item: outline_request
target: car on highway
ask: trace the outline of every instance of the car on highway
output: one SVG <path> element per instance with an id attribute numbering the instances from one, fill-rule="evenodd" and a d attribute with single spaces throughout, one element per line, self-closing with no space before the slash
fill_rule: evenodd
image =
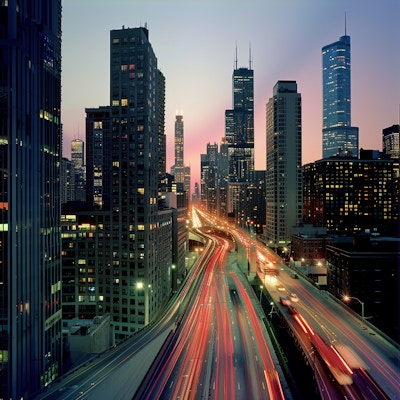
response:
<path id="1" fill-rule="evenodd" d="M 280 296 L 280 301 L 283 306 L 290 306 L 291 303 L 289 298 L 285 296 Z"/>
<path id="2" fill-rule="evenodd" d="M 298 296 L 294 293 L 291 293 L 290 296 L 290 300 L 294 302 L 298 302 L 299 300 Z"/>
<path id="3" fill-rule="evenodd" d="M 276 285 L 277 290 L 280 292 L 285 292 L 286 289 L 285 288 L 282 284 L 277 284 L 279 285 Z"/>

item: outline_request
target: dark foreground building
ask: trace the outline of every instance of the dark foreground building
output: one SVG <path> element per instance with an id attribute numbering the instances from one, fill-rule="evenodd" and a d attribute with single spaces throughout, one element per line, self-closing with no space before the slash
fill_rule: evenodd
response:
<path id="1" fill-rule="evenodd" d="M 387 239 L 365 235 L 357 235 L 352 243 L 336 243 L 327 246 L 328 272 L 328 290 L 339 299 L 344 300 L 344 296 L 355 297 L 358 301 L 354 299 L 348 304 L 361 315 L 363 310 L 368 321 L 399 342 L 399 272 L 400 242 L 398 238 Z"/>
<path id="2" fill-rule="evenodd" d="M 0 197 L 0 399 L 16 399 L 29 398 L 60 376 L 61 360 L 61 269 L 60 200 L 61 133 L 60 124 L 61 82 L 61 0 L 24 0 L 0 2 L 0 83 L 1 87 L 0 106 L 0 180 L 1 184 Z"/>

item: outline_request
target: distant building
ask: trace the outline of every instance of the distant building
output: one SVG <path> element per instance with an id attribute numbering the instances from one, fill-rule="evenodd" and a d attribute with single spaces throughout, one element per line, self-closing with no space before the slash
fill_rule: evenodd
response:
<path id="1" fill-rule="evenodd" d="M 323 107 L 323 127 L 322 132 L 323 158 L 327 158 L 338 155 L 343 156 L 358 157 L 358 128 L 351 126 L 351 74 L 350 51 L 350 37 L 347 35 L 340 37 L 338 41 L 327 45 L 322 48 L 322 69 Z"/>
<path id="2" fill-rule="evenodd" d="M 209 143 L 207 145 L 207 153 L 201 155 L 201 195 L 202 203 L 205 207 L 208 212 L 217 215 L 218 207 L 218 189 L 217 185 L 218 181 L 218 144 L 216 143 L 213 144 Z"/>
<path id="3" fill-rule="evenodd" d="M 61 1 L 33 0 L 18 2 L 3 2 L 0 8 L 1 28 L 1 55 L 0 59 L 1 81 L 0 112 L 1 135 L 0 140 L 0 382 L 0 399 L 31 399 L 43 389 L 60 377 L 63 368 L 61 318 L 61 250 L 60 217 L 61 211 L 60 166 L 62 158 L 62 133 L 60 119 L 61 97 Z"/>
<path id="4" fill-rule="evenodd" d="M 265 182 L 266 190 L 266 227 L 265 236 L 268 242 L 275 248 L 285 245 L 291 241 L 292 228 L 301 221 L 302 199 L 302 145 L 302 137 L 301 94 L 297 92 L 297 83 L 293 81 L 278 81 L 274 87 L 273 94 L 266 106 L 266 178 Z"/>
<path id="5" fill-rule="evenodd" d="M 364 302 L 364 311 L 366 319 L 394 339 L 399 341 L 399 275 L 400 243 L 398 238 L 384 238 L 367 235 L 357 235 L 351 243 L 336 243 L 327 246 L 328 270 L 328 290 L 335 296 L 343 301 L 344 296 L 356 297 L 360 300 L 347 303 L 361 315 L 361 306 L 360 302 Z"/>
<path id="6" fill-rule="evenodd" d="M 387 155 L 392 158 L 399 160 L 400 158 L 400 138 L 399 140 L 400 132 L 400 124 L 396 124 L 382 130 L 382 145 L 383 153 Z"/>
<path id="7" fill-rule="evenodd" d="M 328 244 L 332 244 L 334 240 L 333 236 L 326 233 L 326 228 L 322 227 L 314 227 L 310 225 L 301 224 L 293 228 L 293 233 L 291 239 L 290 254 L 290 258 L 302 265 L 325 265 L 327 256 L 326 248 Z"/>
<path id="8" fill-rule="evenodd" d="M 71 141 L 71 160 L 74 166 L 75 182 L 75 190 L 74 201 L 80 201 L 85 202 L 86 200 L 85 178 L 86 172 L 85 166 L 84 143 L 81 139 L 75 139 Z"/>
<path id="9" fill-rule="evenodd" d="M 61 181 L 61 204 L 69 202 L 74 201 L 75 197 L 75 180 L 74 165 L 71 160 L 67 159 L 68 158 L 63 157 L 61 161 L 60 177 Z"/>
<path id="10" fill-rule="evenodd" d="M 191 167 L 189 166 L 185 166 L 184 169 L 184 180 L 183 185 L 184 183 L 184 189 L 186 196 L 186 200 L 187 202 L 186 207 L 188 210 L 190 201 L 191 185 Z"/>
<path id="11" fill-rule="evenodd" d="M 86 201 L 89 206 L 97 209 L 110 208 L 110 176 L 108 172 L 111 168 L 109 155 L 111 151 L 111 135 L 110 126 L 111 122 L 110 113 L 110 107 L 106 106 L 96 108 L 85 108 L 86 116 Z"/>
<path id="12" fill-rule="evenodd" d="M 244 67 L 238 67 L 238 59 L 235 60 L 235 66 L 232 77 L 232 109 L 225 111 L 225 136 L 221 144 L 220 162 L 217 165 L 218 170 L 216 175 L 217 183 L 217 191 L 216 196 L 217 200 L 216 213 L 221 216 L 236 215 L 236 219 L 240 221 L 241 219 L 239 215 L 240 211 L 237 206 L 240 202 L 239 198 L 233 197 L 239 193 L 237 189 L 248 179 L 248 173 L 254 170 L 254 72 L 251 66 L 251 55 L 248 68 Z"/>
<path id="13" fill-rule="evenodd" d="M 184 126 L 183 115 L 175 115 L 175 146 L 174 144 L 175 151 L 175 157 L 174 174 L 176 182 L 184 183 Z"/>

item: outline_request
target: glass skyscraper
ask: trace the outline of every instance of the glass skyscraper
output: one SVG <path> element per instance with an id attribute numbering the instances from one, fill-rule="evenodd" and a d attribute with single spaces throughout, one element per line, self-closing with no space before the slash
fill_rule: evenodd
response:
<path id="1" fill-rule="evenodd" d="M 232 80 L 233 98 L 233 109 L 225 111 L 225 127 L 226 131 L 225 136 L 228 142 L 229 176 L 229 180 L 233 181 L 246 179 L 247 172 L 254 170 L 254 71 L 250 68 L 237 68 L 237 65 L 233 72 Z"/>
<path id="2" fill-rule="evenodd" d="M 354 157 L 358 158 L 358 127 L 351 127 L 351 88 L 350 69 L 351 65 L 350 60 L 350 37 L 346 35 L 339 38 L 339 40 L 322 48 L 323 84 L 323 128 L 322 132 L 323 136 L 323 158 L 328 158 L 337 155 Z"/>
<path id="3" fill-rule="evenodd" d="M 5 399 L 31 398 L 58 377 L 62 366 L 61 293 L 60 177 L 61 147 L 60 105 L 61 101 L 61 0 L 29 0 L 18 2 L 1 2 L 0 9 L 1 40 L 0 55 L 0 124 L 2 128 L 0 136 L 0 352 L 0 398 Z"/>

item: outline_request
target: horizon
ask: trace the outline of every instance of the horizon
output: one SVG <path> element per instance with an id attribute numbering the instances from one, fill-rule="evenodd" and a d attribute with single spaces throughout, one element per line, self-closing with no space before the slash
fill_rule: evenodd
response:
<path id="1" fill-rule="evenodd" d="M 167 173 L 174 164 L 174 127 L 176 110 L 182 111 L 184 124 L 184 164 L 191 167 L 191 193 L 196 182 L 200 183 L 200 154 L 206 153 L 207 143 L 220 143 L 224 136 L 225 110 L 232 108 L 232 76 L 236 61 L 238 67 L 249 65 L 249 49 L 251 45 L 251 61 L 254 72 L 255 170 L 265 170 L 265 107 L 278 80 L 295 80 L 302 98 L 302 165 L 322 159 L 322 47 L 335 41 L 345 34 L 351 37 L 351 81 L 352 125 L 359 127 L 359 148 L 382 150 L 382 129 L 399 123 L 400 99 L 400 54 L 396 51 L 397 17 L 400 13 L 400 2 L 389 0 L 384 7 L 371 0 L 349 4 L 344 0 L 321 4 L 314 0 L 280 2 L 252 0 L 244 4 L 238 0 L 201 1 L 172 0 L 165 4 L 158 0 L 129 2 L 122 0 L 113 2 L 97 1 L 94 14 L 92 1 L 71 0 L 63 5 L 63 58 L 62 91 L 63 156 L 70 158 L 71 140 L 79 138 L 85 142 L 85 108 L 109 105 L 109 31 L 126 27 L 146 26 L 149 31 L 149 39 L 157 58 L 158 67 L 166 78 L 165 133 L 167 137 Z M 127 22 L 126 14 L 134 17 Z M 121 7 L 126 10 L 121 18 Z M 92 13 L 97 18 L 87 19 Z"/>

